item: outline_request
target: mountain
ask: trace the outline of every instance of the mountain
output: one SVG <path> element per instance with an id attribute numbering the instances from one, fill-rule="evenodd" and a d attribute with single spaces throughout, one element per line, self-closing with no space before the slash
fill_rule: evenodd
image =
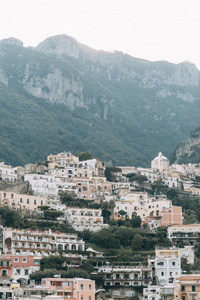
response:
<path id="1" fill-rule="evenodd" d="M 199 164 L 200 162 L 200 127 L 198 127 L 191 131 L 190 136 L 190 137 L 186 139 L 186 140 L 179 143 L 176 147 L 174 151 L 170 156 L 170 159 L 171 163 L 177 163 L 181 164 L 183 163 L 187 164 L 188 163 Z"/>
<path id="2" fill-rule="evenodd" d="M 153 62 L 136 58 L 118 51 L 113 52 L 97 51 L 79 43 L 74 39 L 66 35 L 59 35 L 47 39 L 35 47 L 24 47 L 22 42 L 15 38 L 11 38 L 0 41 L 0 106 L 1 110 L 0 133 L 0 160 L 13 165 L 22 164 L 45 159 L 46 155 L 63 151 L 79 152 L 88 150 L 96 157 L 103 159 L 107 164 L 146 166 L 150 165 L 150 161 L 161 150 L 167 157 L 177 143 L 186 138 L 191 130 L 199 125 L 200 102 L 200 71 L 192 64 L 188 62 L 173 64 L 165 61 Z"/>

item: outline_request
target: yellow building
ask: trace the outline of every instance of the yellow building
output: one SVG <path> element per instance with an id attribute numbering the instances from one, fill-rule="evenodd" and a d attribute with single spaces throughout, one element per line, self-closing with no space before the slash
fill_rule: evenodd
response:
<path id="1" fill-rule="evenodd" d="M 176 279 L 174 283 L 174 299 L 179 300 L 195 300 L 200 299 L 200 274 L 198 275 L 188 275 L 182 276 Z"/>

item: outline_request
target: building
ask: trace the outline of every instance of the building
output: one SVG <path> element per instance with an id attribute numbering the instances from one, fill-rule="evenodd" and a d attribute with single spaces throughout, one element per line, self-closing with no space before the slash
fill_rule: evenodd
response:
<path id="1" fill-rule="evenodd" d="M 3 254 L 5 255 L 0 256 L 0 275 L 1 277 L 9 280 L 10 279 L 20 282 L 22 285 L 29 282 L 29 278 L 30 274 L 36 271 L 40 270 L 40 261 L 41 257 L 29 256 L 23 255 L 25 256 L 19 255 L 9 255 Z"/>
<path id="2" fill-rule="evenodd" d="M 0 176 L 1 180 L 14 181 L 18 180 L 17 179 L 17 168 L 13 168 L 13 167 L 9 165 L 5 165 L 5 163 L 4 162 L 0 162 Z"/>
<path id="3" fill-rule="evenodd" d="M 200 224 L 188 224 L 186 225 L 175 225 L 169 226 L 167 230 L 168 234 L 168 237 L 173 244 L 178 246 L 181 245 L 188 245 L 195 246 L 198 241 L 199 241 L 200 235 Z"/>
<path id="4" fill-rule="evenodd" d="M 43 278 L 41 282 L 41 286 L 30 287 L 28 288 L 24 288 L 24 297 L 32 297 L 35 295 L 42 297 L 54 295 L 50 297 L 51 300 L 53 296 L 57 299 L 64 300 L 70 299 L 69 298 L 72 300 L 95 300 L 95 281 L 89 279 L 77 278 Z"/>
<path id="5" fill-rule="evenodd" d="M 101 268 L 99 268 L 98 273 L 100 273 L 104 275 L 104 286 L 109 287 L 109 286 L 124 287 L 149 286 L 147 285 L 152 284 L 152 272 L 151 268 L 142 266 L 132 266 L 122 267 L 118 266 L 112 267 L 108 265 Z"/>
<path id="6" fill-rule="evenodd" d="M 193 274 L 189 275 L 181 276 L 174 281 L 174 299 L 179 300 L 195 300 L 200 299 L 200 274 L 195 275 Z"/>
<path id="7" fill-rule="evenodd" d="M 154 169 L 159 170 L 157 171 L 162 172 L 164 170 L 168 170 L 169 166 L 169 161 L 165 156 L 164 157 L 160 151 L 158 155 L 158 156 L 151 161 L 151 168 Z"/>
<path id="8" fill-rule="evenodd" d="M 173 283 L 173 280 L 181 275 L 181 259 L 178 254 L 178 248 L 156 248 L 155 253 L 155 275 L 158 283 L 162 285 Z"/>
<path id="9" fill-rule="evenodd" d="M 100 209 L 80 208 L 72 207 L 74 208 L 67 208 L 65 211 L 65 216 L 66 220 L 75 230 L 79 231 L 88 230 L 92 231 L 96 231 L 100 230 L 104 228 L 108 228 L 110 226 L 107 224 L 103 224 L 102 210 Z"/>
<path id="10" fill-rule="evenodd" d="M 34 196 L 30 195 L 14 193 L 15 192 L 4 191 L 0 191 L 0 206 L 4 206 L 6 205 L 10 207 L 15 208 L 24 209 L 30 211 L 35 211 L 39 209 L 39 207 L 47 204 L 47 201 L 45 197 Z"/>
<path id="11" fill-rule="evenodd" d="M 143 289 L 143 300 L 173 300 L 174 298 L 174 292 L 173 285 L 153 285 L 149 285 L 148 287 Z"/>
<path id="12" fill-rule="evenodd" d="M 4 228 L 3 235 L 4 242 L 3 245 L 3 250 L 6 254 L 21 255 L 30 255 L 37 256 L 55 254 L 59 251 L 70 251 L 74 250 L 85 251 L 85 243 L 82 239 L 78 239 L 77 234 L 68 234 L 56 231 L 56 232 L 50 231 L 52 230 L 47 231 L 37 230 L 24 229 L 20 229 Z"/>

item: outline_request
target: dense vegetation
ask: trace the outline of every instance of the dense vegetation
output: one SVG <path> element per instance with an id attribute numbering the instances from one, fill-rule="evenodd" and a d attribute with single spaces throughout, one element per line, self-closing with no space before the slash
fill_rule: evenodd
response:
<path id="1" fill-rule="evenodd" d="M 65 55 L 59 57 L 55 55 L 48 56 L 33 49 L 0 43 L 0 66 L 2 73 L 0 88 L 1 129 L 0 138 L 0 161 L 16 165 L 44 160 L 48 154 L 63 151 L 80 152 L 89 151 L 97 158 L 104 159 L 105 164 L 147 166 L 160 149 L 167 156 L 176 143 L 185 138 L 191 129 L 199 124 L 200 107 L 198 101 L 190 102 L 184 101 L 179 97 L 174 97 L 175 93 L 190 94 L 195 98 L 199 99 L 199 86 L 182 86 L 175 82 L 171 85 L 160 82 L 149 87 L 144 78 L 151 70 L 155 70 L 170 77 L 177 71 L 178 66 L 164 62 L 152 63 L 131 57 L 117 52 L 112 54 L 102 52 L 98 52 L 95 57 L 90 52 L 83 52 L 84 48 L 77 43 L 80 54 L 79 59 Z M 37 98 L 27 93 L 23 86 L 25 78 L 29 83 L 33 82 L 33 89 L 41 88 L 36 84 L 46 82 L 48 74 L 52 75 L 53 69 L 60 70 L 63 80 L 75 81 L 83 87 L 82 94 L 83 107 L 77 105 L 72 109 L 67 106 L 64 99 L 60 99 L 60 103 L 51 103 L 41 98 Z M 160 91 L 167 89 L 171 89 L 167 96 L 163 98 L 158 96 Z M 44 85 L 41 89 L 44 95 L 49 95 L 50 87 Z M 65 94 L 71 94 L 79 101 L 80 95 L 69 89 Z M 26 77 L 29 69 L 28 80 Z M 186 67 L 184 72 L 188 72 Z M 149 81 L 154 79 L 149 77 Z"/>

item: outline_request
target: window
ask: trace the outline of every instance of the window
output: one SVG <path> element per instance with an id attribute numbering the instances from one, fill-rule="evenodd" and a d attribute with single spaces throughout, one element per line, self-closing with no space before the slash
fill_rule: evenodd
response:
<path id="1" fill-rule="evenodd" d="M 85 297 L 81 296 L 81 300 L 85 299 L 83 298 Z"/>
<path id="2" fill-rule="evenodd" d="M 37 203 L 36 199 L 35 201 L 34 199 L 34 205 L 38 204 Z"/>
<path id="3" fill-rule="evenodd" d="M 195 286 L 192 286 L 192 290 L 194 293 L 195 289 Z"/>
<path id="4" fill-rule="evenodd" d="M 91 298 L 93 297 L 89 296 L 89 300 L 93 299 Z"/>
<path id="5" fill-rule="evenodd" d="M 158 262 L 157 265 L 164 265 L 164 262 Z"/>
<path id="6" fill-rule="evenodd" d="M 84 284 L 80 284 L 80 289 L 83 290 L 84 290 Z"/>
<path id="7" fill-rule="evenodd" d="M 37 244 L 37 248 L 40 248 L 40 244 Z"/>
<path id="8" fill-rule="evenodd" d="M 2 270 L 2 276 L 7 276 L 8 274 L 7 270 Z"/>
<path id="9" fill-rule="evenodd" d="M 43 200 L 41 200 L 41 205 L 43 205 Z"/>
<path id="10" fill-rule="evenodd" d="M 27 199 L 27 204 L 29 204 L 29 199 Z"/>
<path id="11" fill-rule="evenodd" d="M 31 248 L 32 247 L 32 243 L 29 243 L 29 247 Z"/>
<path id="12" fill-rule="evenodd" d="M 14 259 L 14 262 L 19 262 L 19 260 L 16 256 Z"/>
<path id="13" fill-rule="evenodd" d="M 9 267 L 10 265 L 10 261 L 6 261 L 6 267 Z"/>
<path id="14" fill-rule="evenodd" d="M 21 197 L 20 199 L 20 203 L 23 203 L 23 201 Z"/>
<path id="15" fill-rule="evenodd" d="M 28 271 L 30 270 L 26 269 L 25 270 L 25 275 L 28 275 Z"/>
<path id="16" fill-rule="evenodd" d="M 89 284 L 89 290 L 92 290 L 92 284 Z"/>
<path id="17" fill-rule="evenodd" d="M 184 291 L 185 291 L 185 286 L 182 285 L 181 290 Z"/>
<path id="18" fill-rule="evenodd" d="M 26 244 L 22 243 L 22 247 L 26 246 L 24 245 Z"/>
<path id="19" fill-rule="evenodd" d="M 164 276 L 164 272 L 161 272 L 161 276 Z"/>
<path id="20" fill-rule="evenodd" d="M 27 263 L 27 259 L 25 258 L 23 258 L 22 261 L 23 263 Z"/>
<path id="21" fill-rule="evenodd" d="M 14 244 L 15 248 L 17 246 L 17 242 L 15 242 Z"/>
<path id="22" fill-rule="evenodd" d="M 16 269 L 17 273 L 20 274 L 21 270 L 22 269 Z"/>
<path id="23" fill-rule="evenodd" d="M 172 265 L 175 266 L 177 264 L 174 262 L 172 262 Z"/>
<path id="24" fill-rule="evenodd" d="M 4 261 L 0 261 L 0 266 L 3 266 L 4 265 Z"/>

